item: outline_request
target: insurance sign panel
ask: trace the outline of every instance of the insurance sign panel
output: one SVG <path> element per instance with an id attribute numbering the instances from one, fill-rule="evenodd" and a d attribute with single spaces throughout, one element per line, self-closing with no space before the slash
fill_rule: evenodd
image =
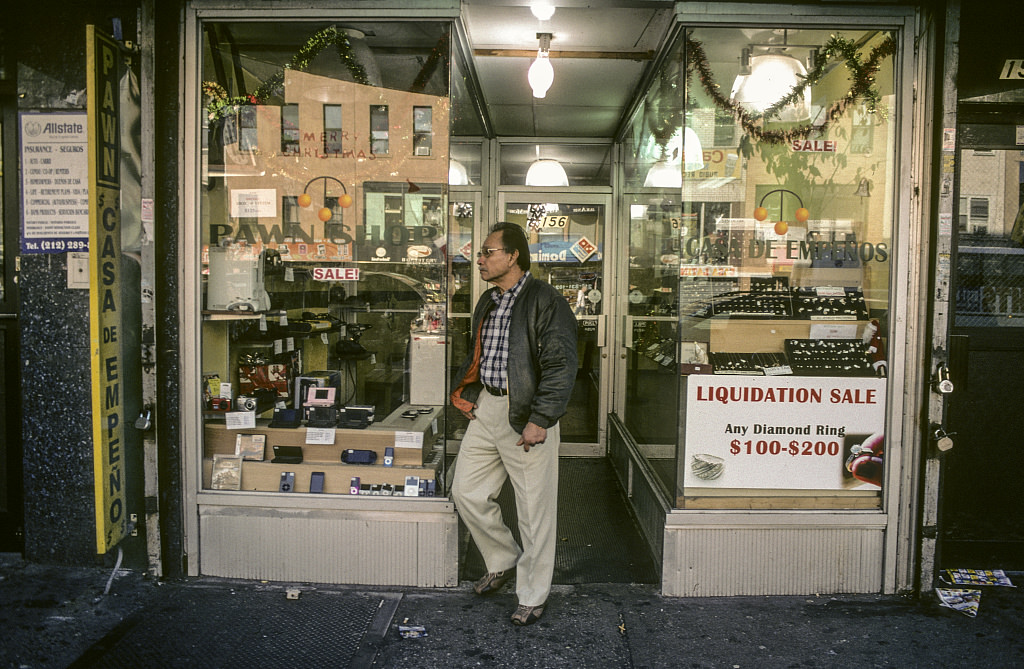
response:
<path id="1" fill-rule="evenodd" d="M 22 174 L 22 210 L 21 253 L 58 253 L 87 250 L 89 232 L 88 143 L 86 114 L 81 112 L 59 113 L 26 113 L 20 115 Z"/>

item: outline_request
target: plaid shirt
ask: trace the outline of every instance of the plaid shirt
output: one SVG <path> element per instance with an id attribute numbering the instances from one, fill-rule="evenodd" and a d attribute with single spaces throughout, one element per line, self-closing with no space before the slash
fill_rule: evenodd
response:
<path id="1" fill-rule="evenodd" d="M 486 318 L 482 326 L 481 339 L 480 379 L 485 385 L 500 389 L 507 389 L 507 372 L 509 345 L 508 338 L 510 318 L 513 305 L 530 273 L 526 272 L 516 284 L 503 293 L 496 290 L 490 295 L 496 306 Z"/>

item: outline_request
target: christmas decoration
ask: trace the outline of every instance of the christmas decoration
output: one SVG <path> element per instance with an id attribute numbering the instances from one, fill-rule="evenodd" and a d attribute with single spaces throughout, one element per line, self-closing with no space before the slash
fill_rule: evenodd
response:
<path id="1" fill-rule="evenodd" d="M 298 204 L 304 208 L 309 207 L 312 202 L 312 198 L 307 192 L 312 184 L 317 181 L 323 180 L 323 201 L 326 205 L 328 198 L 327 190 L 329 180 L 341 186 L 344 193 L 337 198 L 337 203 L 340 207 L 347 208 L 351 206 L 353 201 L 346 188 L 343 182 L 334 177 L 326 176 L 320 176 L 312 179 L 304 186 L 303 193 L 298 196 L 297 200 Z M 332 218 L 333 213 L 330 207 L 324 206 L 318 210 L 317 214 L 319 219 L 324 222 L 328 221 Z"/>
<path id="2" fill-rule="evenodd" d="M 813 133 L 823 133 L 856 102 L 863 101 L 869 113 L 876 113 L 882 96 L 873 85 L 881 60 L 896 53 L 896 42 L 889 36 L 871 50 L 866 60 L 862 60 L 855 43 L 834 34 L 819 50 L 819 54 L 812 70 L 789 92 L 760 114 L 752 113 L 722 94 L 720 85 L 716 83 L 701 42 L 692 39 L 688 33 L 686 40 L 688 58 L 687 76 L 696 73 L 702 87 L 716 106 L 732 115 L 752 139 L 771 144 L 785 144 L 797 139 L 805 139 Z M 763 126 L 801 96 L 805 88 L 817 84 L 825 74 L 825 69 L 830 59 L 842 59 L 851 73 L 851 86 L 846 95 L 831 104 L 825 112 L 824 121 L 818 124 L 809 123 L 784 130 L 769 130 Z"/>
<path id="3" fill-rule="evenodd" d="M 344 30 L 331 26 L 315 33 L 284 68 L 306 71 L 319 53 L 329 46 L 335 46 L 340 60 L 346 66 L 354 80 L 359 84 L 370 85 L 365 69 L 355 57 L 347 34 Z M 271 77 L 250 94 L 239 96 L 229 97 L 225 89 L 219 83 L 206 81 L 202 85 L 202 93 L 207 100 L 206 107 L 209 120 L 214 121 L 236 110 L 238 106 L 245 104 L 263 104 L 273 95 L 280 94 L 284 79 L 284 70 Z"/>
<path id="4" fill-rule="evenodd" d="M 779 205 L 780 217 L 782 214 L 785 194 L 788 194 L 796 198 L 800 205 L 794 212 L 794 216 L 798 222 L 806 222 L 810 215 L 808 210 L 803 205 L 802 199 L 793 191 L 786 189 L 773 189 L 764 195 L 759 202 L 759 206 L 754 209 L 753 216 L 757 221 L 764 221 L 767 217 L 768 213 L 766 207 L 763 206 L 765 200 L 771 195 L 775 193 L 779 193 Z M 777 235 L 784 235 L 788 230 L 788 222 L 780 220 L 775 224 L 774 229 Z"/>

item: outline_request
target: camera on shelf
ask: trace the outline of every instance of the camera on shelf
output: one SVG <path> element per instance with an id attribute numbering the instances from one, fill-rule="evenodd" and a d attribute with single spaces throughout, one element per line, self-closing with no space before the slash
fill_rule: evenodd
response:
<path id="1" fill-rule="evenodd" d="M 257 397 L 245 395 L 238 395 L 236 398 L 236 403 L 238 411 L 255 411 L 258 407 L 258 402 Z"/>
<path id="2" fill-rule="evenodd" d="M 231 411 L 231 400 L 228 398 L 218 397 L 210 398 L 210 410 L 217 411 Z"/>

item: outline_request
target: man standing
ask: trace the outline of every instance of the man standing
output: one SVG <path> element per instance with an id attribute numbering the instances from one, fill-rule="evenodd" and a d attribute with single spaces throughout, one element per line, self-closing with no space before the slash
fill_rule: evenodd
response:
<path id="1" fill-rule="evenodd" d="M 577 373 L 576 322 L 567 300 L 549 284 L 530 275 L 529 245 L 523 228 L 509 222 L 494 225 L 476 257 L 481 278 L 495 285 L 478 300 L 472 319 L 473 349 L 456 374 L 451 400 L 470 420 L 456 463 L 451 494 L 484 559 L 488 573 L 474 584 L 474 591 L 482 596 L 496 592 L 515 574 L 518 605 L 510 620 L 516 625 L 531 625 L 543 615 L 553 576 L 556 539 L 559 419 L 566 411 Z M 506 478 L 511 480 L 515 495 L 522 549 L 504 523 L 496 499 Z"/>

